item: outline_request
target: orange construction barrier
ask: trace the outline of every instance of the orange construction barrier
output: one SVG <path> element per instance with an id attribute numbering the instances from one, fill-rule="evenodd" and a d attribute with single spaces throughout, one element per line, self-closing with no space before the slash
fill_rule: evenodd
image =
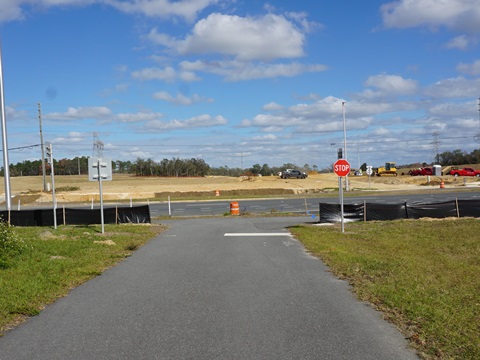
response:
<path id="1" fill-rule="evenodd" d="M 440 187 L 441 189 L 445 188 L 444 182 L 442 179 L 440 183 Z"/>
<path id="2" fill-rule="evenodd" d="M 239 207 L 239 203 L 237 202 L 231 202 L 230 205 L 230 214 L 233 215 L 239 215 L 240 213 Z"/>
<path id="3" fill-rule="evenodd" d="M 215 191 L 215 196 L 220 196 L 220 191 L 218 190 Z"/>

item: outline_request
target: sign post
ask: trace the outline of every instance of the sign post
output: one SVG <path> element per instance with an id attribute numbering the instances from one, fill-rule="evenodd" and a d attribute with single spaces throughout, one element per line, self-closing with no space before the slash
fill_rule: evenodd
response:
<path id="1" fill-rule="evenodd" d="M 104 220 L 103 201 L 103 197 L 102 180 L 111 181 L 112 179 L 112 168 L 110 159 L 94 158 L 88 158 L 89 181 L 99 181 L 99 189 L 101 221 L 101 225 L 102 235 L 104 232 Z"/>
<path id="2" fill-rule="evenodd" d="M 343 234 L 344 232 L 344 209 L 343 194 L 342 177 L 347 176 L 350 172 L 350 165 L 347 160 L 343 159 L 338 159 L 334 164 L 334 168 L 333 166 L 334 171 L 337 175 L 339 178 L 339 191 L 341 210 L 341 228 Z"/>
<path id="3" fill-rule="evenodd" d="M 46 146 L 47 156 L 48 156 L 48 160 L 47 160 L 51 167 L 51 171 L 52 191 L 53 215 L 54 223 L 54 229 L 57 229 L 57 222 L 56 211 L 57 207 L 56 200 L 55 192 L 54 171 L 53 148 L 53 145 L 49 142 Z"/>
<path id="4" fill-rule="evenodd" d="M 369 190 L 371 186 L 371 176 L 373 172 L 372 167 L 373 166 L 367 166 L 366 172 L 369 177 Z"/>

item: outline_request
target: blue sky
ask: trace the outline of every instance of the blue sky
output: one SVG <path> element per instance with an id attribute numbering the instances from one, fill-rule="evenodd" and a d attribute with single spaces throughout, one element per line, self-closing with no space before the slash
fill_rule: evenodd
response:
<path id="1" fill-rule="evenodd" d="M 364 162 L 375 167 L 390 160 L 402 164 L 433 161 L 436 147 L 441 152 L 459 149 L 469 152 L 480 147 L 474 138 L 480 131 L 479 105 L 480 89 L 480 0 L 346 0 L 284 1 L 266 2 L 250 0 L 3 0 L 0 9 L 0 37 L 2 49 L 5 104 L 10 163 L 41 159 L 40 146 L 25 147 L 40 144 L 38 110 L 40 102 L 44 142 L 52 142 L 56 159 L 92 156 L 94 138 L 104 143 L 103 157 L 115 160 L 201 158 L 212 166 L 250 167 L 254 164 L 278 166 L 288 163 L 326 168 L 336 160 L 336 149 L 343 146 L 343 108 L 345 112 L 348 159 L 354 168 Z"/>

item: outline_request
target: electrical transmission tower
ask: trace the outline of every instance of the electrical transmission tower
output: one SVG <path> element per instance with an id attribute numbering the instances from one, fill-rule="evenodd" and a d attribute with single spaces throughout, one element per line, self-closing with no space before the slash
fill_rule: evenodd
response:
<path id="1" fill-rule="evenodd" d="M 478 99 L 478 103 L 479 119 L 479 131 L 474 137 L 474 139 L 475 141 L 480 143 L 480 96 Z"/>
<path id="2" fill-rule="evenodd" d="M 93 135 L 93 152 L 92 157 L 102 158 L 103 156 L 104 143 L 101 141 L 98 135 L 98 133 L 94 132 Z"/>
<path id="3" fill-rule="evenodd" d="M 439 164 L 440 160 L 439 157 L 439 147 L 440 143 L 439 138 L 439 133 L 440 132 L 436 131 L 432 134 L 433 138 L 433 139 L 431 143 L 432 147 L 433 154 L 434 164 Z"/>

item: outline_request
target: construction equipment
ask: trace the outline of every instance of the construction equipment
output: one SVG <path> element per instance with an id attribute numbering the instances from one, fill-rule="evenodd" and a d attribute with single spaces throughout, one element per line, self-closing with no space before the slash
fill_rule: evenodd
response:
<path id="1" fill-rule="evenodd" d="M 376 173 L 377 176 L 390 175 L 397 176 L 396 162 L 386 162 L 384 167 L 378 167 Z"/>

